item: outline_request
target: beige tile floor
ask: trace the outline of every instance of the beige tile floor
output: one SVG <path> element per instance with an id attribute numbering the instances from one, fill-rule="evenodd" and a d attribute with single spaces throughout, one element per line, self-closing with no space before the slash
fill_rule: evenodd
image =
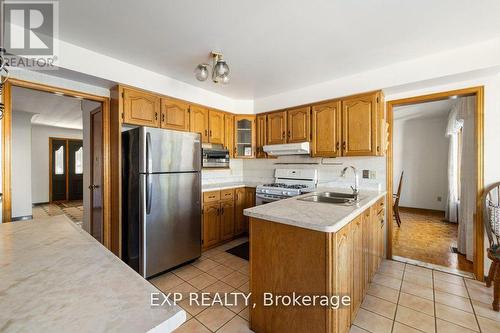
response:
<path id="1" fill-rule="evenodd" d="M 370 285 L 365 299 L 353 323 L 351 332 L 387 333 L 392 332 L 500 332 L 500 314 L 491 310 L 493 288 L 487 289 L 482 283 L 458 276 L 399 262 L 384 260 Z M 247 293 L 249 289 L 248 276 L 248 262 L 224 251 L 248 240 L 242 238 L 203 253 L 202 257 L 197 261 L 151 280 L 162 292 L 226 292 L 239 291 Z M 242 306 L 222 306 L 206 307 L 190 306 L 186 300 L 178 304 L 186 310 L 188 320 L 175 333 L 198 332 L 251 332 L 248 325 L 249 309 Z"/>

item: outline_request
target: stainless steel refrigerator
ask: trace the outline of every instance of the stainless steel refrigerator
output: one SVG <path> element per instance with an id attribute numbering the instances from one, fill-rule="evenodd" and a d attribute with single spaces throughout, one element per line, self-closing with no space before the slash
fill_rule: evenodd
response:
<path id="1" fill-rule="evenodd" d="M 201 256 L 201 145 L 200 134 L 144 127 L 140 127 L 122 133 L 122 189 L 123 193 L 122 212 L 122 256 L 124 261 L 144 277 L 148 278 Z"/>

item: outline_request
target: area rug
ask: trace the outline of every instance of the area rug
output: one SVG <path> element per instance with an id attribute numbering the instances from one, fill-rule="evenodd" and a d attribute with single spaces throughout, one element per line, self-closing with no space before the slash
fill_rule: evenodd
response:
<path id="1" fill-rule="evenodd" d="M 226 252 L 246 260 L 248 261 L 249 259 L 249 242 L 246 242 L 227 250 Z"/>

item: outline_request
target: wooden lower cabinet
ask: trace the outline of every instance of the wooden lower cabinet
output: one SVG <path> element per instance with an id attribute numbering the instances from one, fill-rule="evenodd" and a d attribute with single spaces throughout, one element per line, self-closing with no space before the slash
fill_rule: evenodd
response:
<path id="1" fill-rule="evenodd" d="M 220 204 L 217 202 L 211 203 L 204 204 L 203 211 L 203 247 L 206 248 L 216 245 L 220 239 L 219 234 L 220 236 Z"/>
<path id="2" fill-rule="evenodd" d="M 378 219 L 374 218 L 372 212 L 376 212 L 375 216 L 381 217 L 380 209 L 384 210 L 382 199 L 335 233 L 327 233 L 254 218 L 250 218 L 250 269 L 251 273 L 250 280 L 251 303 L 255 303 L 255 307 L 250 307 L 250 328 L 256 332 L 324 332 L 347 333 L 366 294 L 369 274 L 373 274 L 378 268 L 382 259 L 383 239 L 383 227 Z M 274 295 L 292 295 L 295 291 L 296 295 L 351 296 L 350 304 L 337 309 L 321 306 L 298 307 L 288 306 L 264 306 L 264 293 L 270 293 Z"/>
<path id="3" fill-rule="evenodd" d="M 255 188 L 246 188 L 242 187 L 233 189 L 205 192 L 203 194 L 203 216 L 202 220 L 203 238 L 203 250 L 208 249 L 240 236 L 248 231 L 248 218 L 243 215 L 243 209 L 255 206 Z"/>

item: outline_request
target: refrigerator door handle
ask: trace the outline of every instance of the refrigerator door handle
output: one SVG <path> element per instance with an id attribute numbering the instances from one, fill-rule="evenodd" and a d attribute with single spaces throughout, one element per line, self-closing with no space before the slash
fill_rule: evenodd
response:
<path id="1" fill-rule="evenodd" d="M 145 183 L 146 189 L 146 213 L 148 216 L 151 212 L 152 198 L 152 189 L 153 185 L 152 180 L 152 175 L 148 174 L 146 174 L 146 185 Z"/>
<path id="2" fill-rule="evenodd" d="M 146 134 L 146 164 L 147 162 L 146 169 L 146 173 L 148 173 L 152 172 L 152 162 L 151 145 L 151 135 L 148 131 Z"/>

